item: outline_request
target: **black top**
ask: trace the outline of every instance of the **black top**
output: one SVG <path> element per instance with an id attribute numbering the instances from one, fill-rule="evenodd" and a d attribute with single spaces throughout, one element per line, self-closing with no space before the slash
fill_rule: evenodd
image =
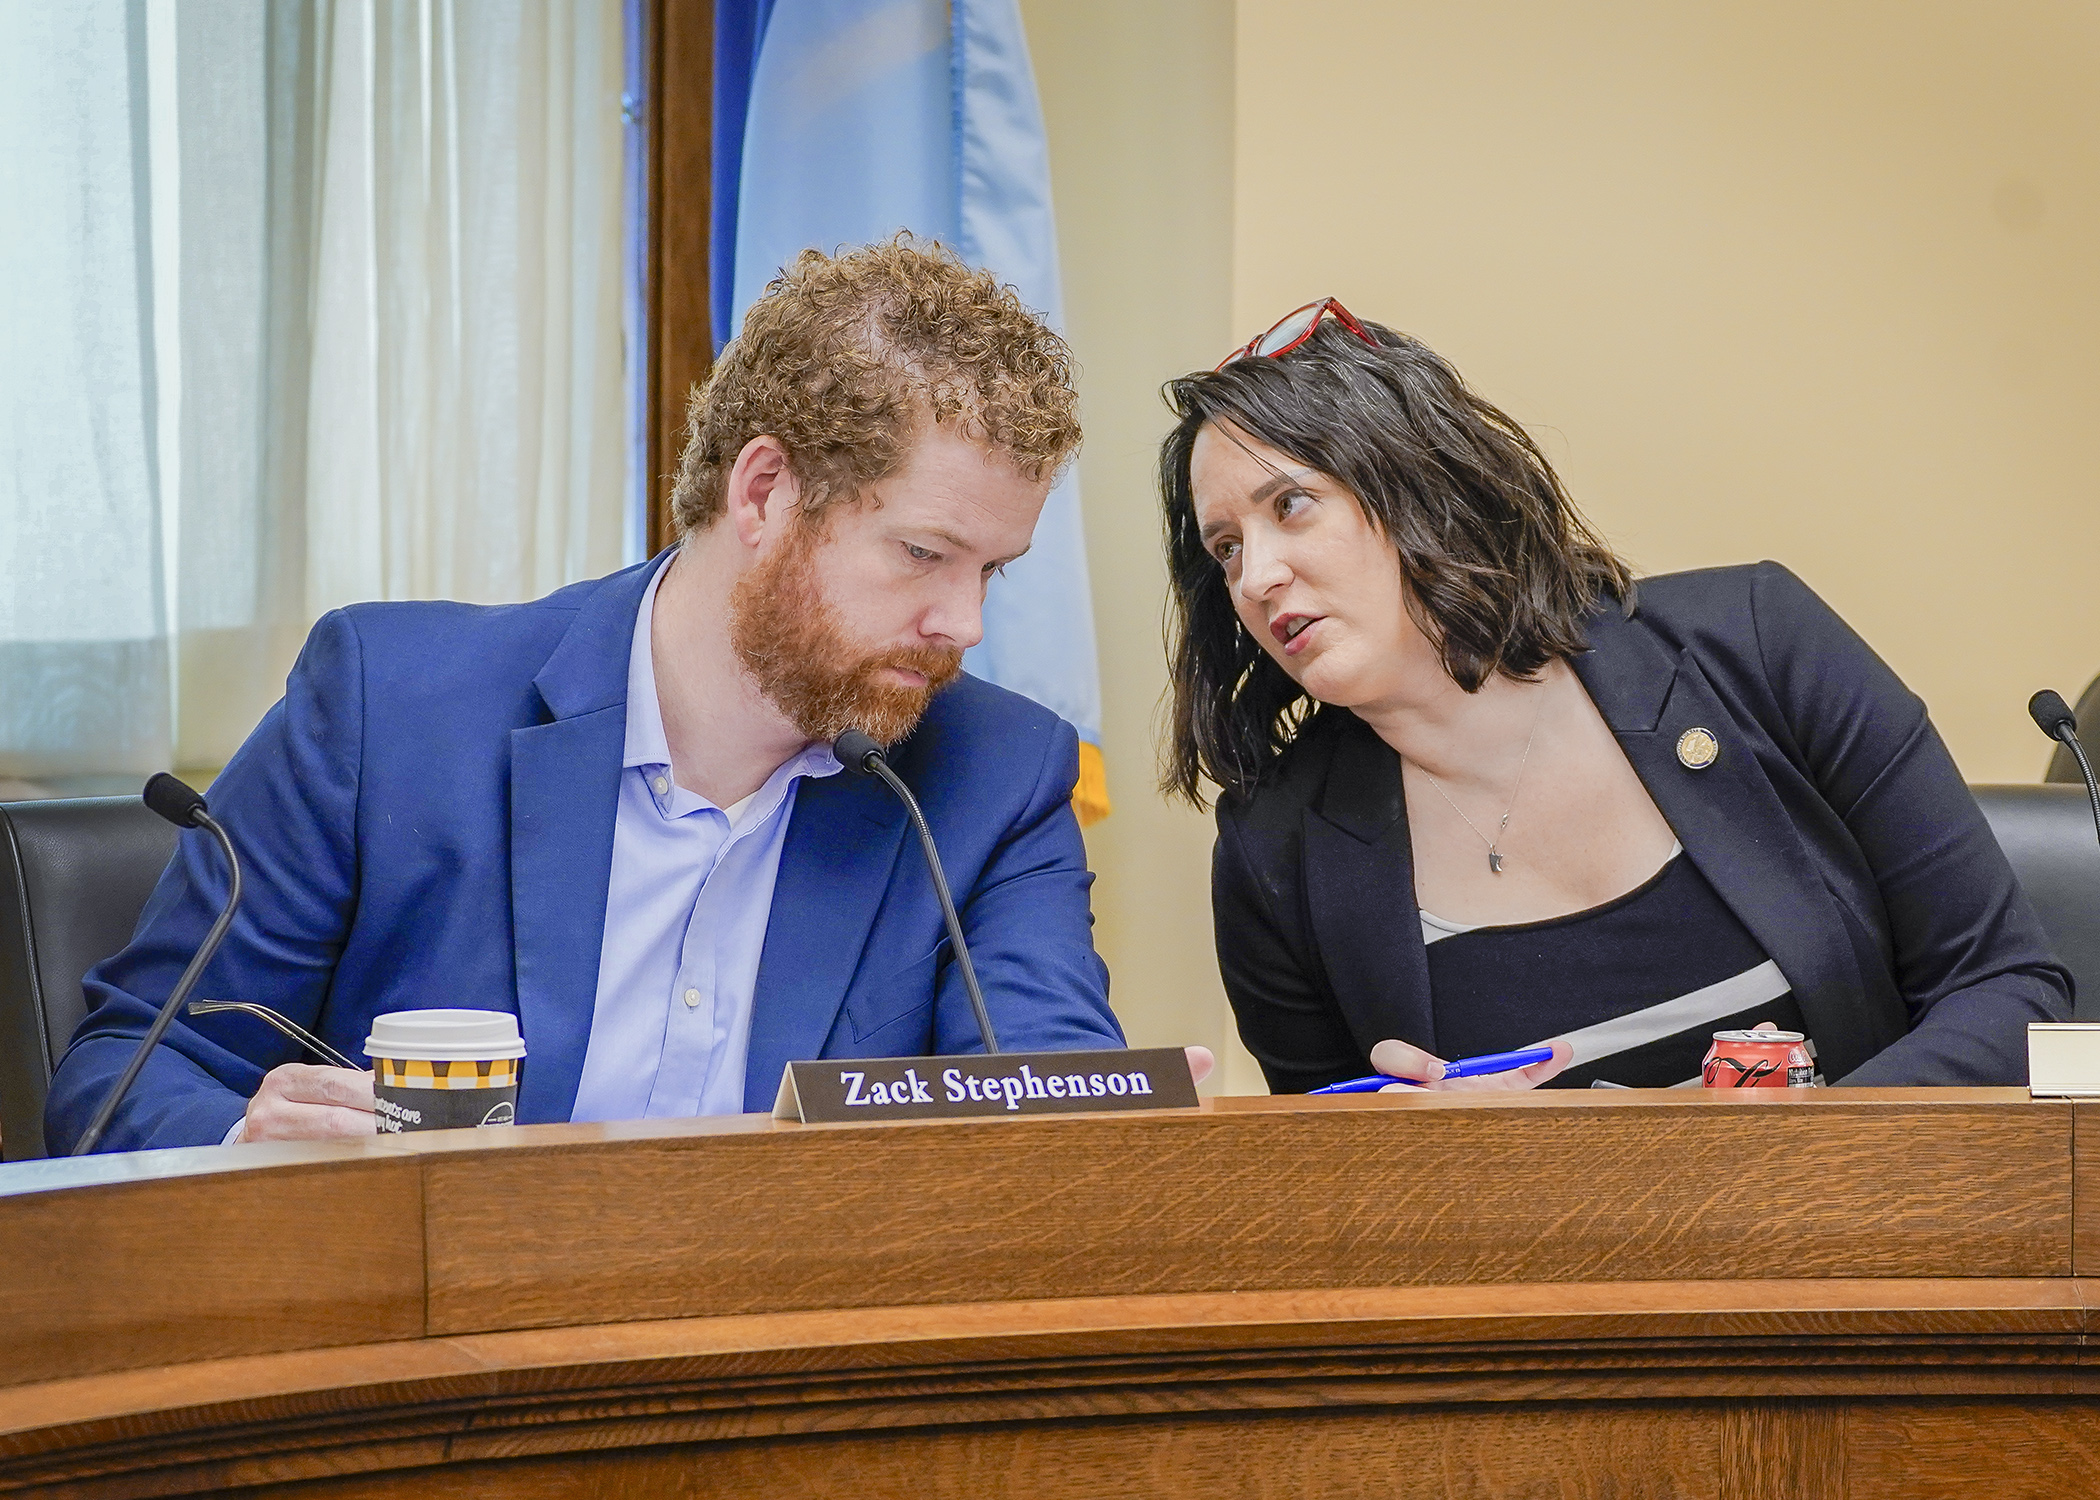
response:
<path id="1" fill-rule="evenodd" d="M 1423 913 L 1436 1035 L 1449 1057 L 1515 1050 L 1554 1037 L 1570 1042 L 1576 1060 L 1548 1086 L 1587 1087 L 1596 1079 L 1631 1087 L 1669 1087 L 1698 1082 L 1704 1056 L 1716 1029 L 1746 1029 L 1768 1019 L 1784 1030 L 1804 1030 L 1801 1013 L 1785 977 L 1690 861 L 1678 853 L 1642 886 L 1606 904 L 1542 922 L 1461 929 Z"/>
<path id="2" fill-rule="evenodd" d="M 1770 563 L 1642 579 L 1632 613 L 1609 599 L 1586 620 L 1589 648 L 1570 663 L 1694 866 L 1789 980 L 1826 1075 L 1840 1085 L 2015 1084 L 2026 1081 L 2025 1024 L 2068 1017 L 2071 983 L 1921 702 L 1819 598 L 1782 566 Z M 1353 714 L 1330 707 L 1316 711 L 1254 793 L 1220 799 L 1212 889 L 1221 972 L 1244 1038 L 1278 1092 L 1294 1092 L 1369 1073 L 1368 1049 L 1391 1036 L 1448 1057 L 1434 1014 L 1429 967 L 1415 902 L 1412 857 L 1399 757 Z M 1694 728 L 1712 735 L 1719 755 L 1679 760 L 1678 746 Z"/>

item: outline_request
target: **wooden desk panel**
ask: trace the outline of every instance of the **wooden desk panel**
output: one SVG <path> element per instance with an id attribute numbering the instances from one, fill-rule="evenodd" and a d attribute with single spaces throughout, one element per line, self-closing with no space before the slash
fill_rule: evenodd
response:
<path id="1" fill-rule="evenodd" d="M 1223 1101 L 1178 1115 L 806 1128 L 758 1119 L 516 1130 L 0 1169 L 0 1263 L 28 1273 L 0 1277 L 0 1491 L 60 1495 L 815 1495 L 898 1496 L 1479 1494 L 1805 1496 L 2081 1492 L 2100 1444 L 2100 1368 L 2089 1360 L 2096 1283 L 2083 1280 L 2100 1194 L 2092 1106 L 2029 1102 L 2013 1091 L 1820 1092 L 1808 1098 L 1634 1095 Z"/>
<path id="2" fill-rule="evenodd" d="M 0 1386 L 231 1355 L 418 1337 L 425 1331 L 422 1184 L 413 1158 L 375 1154 L 266 1169 L 177 1176 L 0 1197 Z"/>
<path id="3" fill-rule="evenodd" d="M 2074 1128 L 2073 1151 L 2073 1252 L 2074 1274 L 2100 1274 L 2100 1101 L 2073 1104 Z"/>
<path id="4" fill-rule="evenodd" d="M 1056 1119 L 818 1128 L 736 1138 L 665 1140 L 636 1146 L 591 1173 L 564 1166 L 594 1147 L 557 1145 L 429 1160 L 431 1332 L 951 1301 L 990 1291 L 1010 1299 L 1350 1286 L 1834 1276 L 2067 1276 L 2071 1273 L 2070 1106 L 1990 1099 L 1929 1108 L 1849 1101 L 1834 1092 L 1813 1107 L 1728 1107 L 1587 1095 L 1520 1108 L 1438 1107 L 1413 1098 L 1379 1105 L 1095 1118 L 1077 1131 Z M 532 1201 L 530 1215 L 489 1215 L 477 1207 L 491 1195 Z"/>

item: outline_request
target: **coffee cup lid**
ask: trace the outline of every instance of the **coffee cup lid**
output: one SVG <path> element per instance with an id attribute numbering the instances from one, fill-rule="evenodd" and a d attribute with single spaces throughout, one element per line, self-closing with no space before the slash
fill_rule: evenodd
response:
<path id="1" fill-rule="evenodd" d="M 375 1016 L 364 1048 L 366 1056 L 441 1061 L 469 1061 L 520 1058 L 526 1055 L 515 1014 L 498 1011 L 443 1008 L 394 1012 Z"/>

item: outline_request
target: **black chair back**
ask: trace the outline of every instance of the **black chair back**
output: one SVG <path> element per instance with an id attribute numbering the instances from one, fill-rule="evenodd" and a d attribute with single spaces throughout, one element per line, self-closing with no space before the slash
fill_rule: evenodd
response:
<path id="1" fill-rule="evenodd" d="M 2005 785 L 1972 787 L 1972 791 L 2038 914 L 2046 932 L 2076 982 L 2076 1015 L 2079 1020 L 2100 1019 L 2100 845 L 2082 778 L 2077 785 Z"/>
<path id="2" fill-rule="evenodd" d="M 87 969 L 128 943 L 146 901 L 175 848 L 178 832 L 134 796 L 0 803 L 0 1155 L 10 1162 L 44 1156 L 43 1111 L 53 1069 L 87 1010 L 81 981 Z"/>

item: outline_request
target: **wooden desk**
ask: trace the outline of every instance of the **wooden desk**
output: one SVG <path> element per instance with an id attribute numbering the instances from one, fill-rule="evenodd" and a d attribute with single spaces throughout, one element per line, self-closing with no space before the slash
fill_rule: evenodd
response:
<path id="1" fill-rule="evenodd" d="M 1825 1091 L 1799 1097 L 1675 1092 L 1224 1100 L 1175 1114 L 820 1128 L 745 1119 L 455 1133 L 334 1145 L 218 1148 L 0 1168 L 0 1488 L 50 1495 L 499 1495 L 1202 1496 L 2052 1496 L 2087 1492 L 2100 1439 L 2100 1383 L 2085 1357 L 2100 1259 L 2100 1106 L 2030 1101 L 2013 1090 Z"/>

